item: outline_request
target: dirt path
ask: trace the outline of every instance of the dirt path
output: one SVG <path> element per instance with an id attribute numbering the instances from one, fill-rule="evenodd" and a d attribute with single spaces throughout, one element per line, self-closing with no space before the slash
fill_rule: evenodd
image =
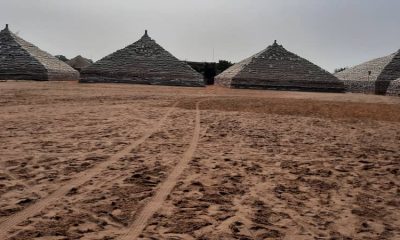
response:
<path id="1" fill-rule="evenodd" d="M 76 174 L 74 178 L 67 182 L 51 194 L 35 203 L 23 210 L 7 218 L 7 219 L 0 223 L 0 239 L 5 239 L 8 233 L 12 228 L 28 218 L 33 216 L 39 213 L 44 209 L 69 192 L 73 188 L 75 188 L 83 184 L 92 178 L 123 157 L 129 154 L 132 150 L 136 148 L 143 143 L 156 132 L 159 130 L 165 121 L 175 108 L 178 103 L 177 101 L 164 115 L 158 122 L 155 126 L 151 127 L 141 138 L 133 142 L 128 146 L 105 161 L 86 171 Z"/>
<path id="2" fill-rule="evenodd" d="M 174 168 L 171 173 L 163 183 L 161 183 L 159 188 L 152 199 L 144 206 L 141 212 L 140 211 L 132 225 L 128 229 L 126 234 L 120 237 L 119 239 L 124 240 L 130 240 L 137 239 L 146 226 L 148 222 L 152 217 L 160 208 L 163 202 L 164 202 L 175 186 L 179 178 L 185 169 L 188 165 L 193 156 L 198 144 L 200 136 L 200 115 L 199 104 L 202 102 L 200 101 L 196 103 L 196 113 L 195 126 L 192 139 L 189 146 L 187 150 L 184 154 L 182 158 Z"/>

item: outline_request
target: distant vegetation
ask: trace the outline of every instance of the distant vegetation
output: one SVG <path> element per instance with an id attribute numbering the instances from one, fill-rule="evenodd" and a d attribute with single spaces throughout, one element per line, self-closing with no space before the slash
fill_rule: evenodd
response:
<path id="1" fill-rule="evenodd" d="M 347 67 L 341 67 L 343 68 L 338 68 L 334 70 L 334 72 L 335 74 L 343 71 L 349 68 Z"/>
<path id="2" fill-rule="evenodd" d="M 231 62 L 225 60 L 221 60 L 217 63 L 213 62 L 187 62 L 192 68 L 203 75 L 207 85 L 211 85 L 214 84 L 214 77 L 228 68 L 233 65 Z"/>
<path id="3" fill-rule="evenodd" d="M 64 62 L 66 62 L 70 60 L 63 55 L 55 55 L 55 57 Z"/>
<path id="4" fill-rule="evenodd" d="M 224 60 L 219 60 L 218 64 L 217 65 L 217 69 L 219 72 L 220 73 L 224 71 L 228 68 L 232 66 L 233 64 L 232 62 Z"/>

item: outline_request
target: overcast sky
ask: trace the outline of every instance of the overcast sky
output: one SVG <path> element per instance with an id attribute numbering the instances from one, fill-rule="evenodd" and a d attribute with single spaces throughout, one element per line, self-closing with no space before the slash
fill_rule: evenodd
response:
<path id="1" fill-rule="evenodd" d="M 212 61 L 214 48 L 214 60 L 224 59 L 236 62 L 262 50 L 272 43 L 275 39 L 287 49 L 305 58 L 330 71 L 338 67 L 354 65 L 370 59 L 390 54 L 400 49 L 400 0 L 157 0 L 0 0 L 0 24 L 9 24 L 11 30 L 23 38 L 52 54 L 62 54 L 70 58 L 79 54 L 92 59 L 97 60 L 139 39 L 143 34 L 145 29 L 149 29 L 149 35 L 171 53 L 182 60 L 203 61 Z"/>

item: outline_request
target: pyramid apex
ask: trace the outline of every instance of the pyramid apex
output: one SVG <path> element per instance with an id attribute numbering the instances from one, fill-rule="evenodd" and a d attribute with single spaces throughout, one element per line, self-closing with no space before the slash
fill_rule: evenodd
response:
<path id="1" fill-rule="evenodd" d="M 148 34 L 148 30 L 145 30 L 145 32 L 141 39 L 151 39 Z"/>
<path id="2" fill-rule="evenodd" d="M 5 30 L 8 30 L 9 28 L 8 24 L 5 25 Z"/>
<path id="3" fill-rule="evenodd" d="M 273 45 L 276 46 L 278 45 L 277 40 L 274 40 L 274 41 Z"/>

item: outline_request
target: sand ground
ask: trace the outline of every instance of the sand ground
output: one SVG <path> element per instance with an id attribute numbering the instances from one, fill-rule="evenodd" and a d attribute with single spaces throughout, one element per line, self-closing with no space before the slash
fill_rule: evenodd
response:
<path id="1" fill-rule="evenodd" d="M 0 239 L 234 239 L 400 239 L 400 98 L 355 94 L 334 94 L 223 89 L 215 87 L 191 88 L 112 84 L 80 84 L 73 82 L 11 82 L 0 82 Z"/>

